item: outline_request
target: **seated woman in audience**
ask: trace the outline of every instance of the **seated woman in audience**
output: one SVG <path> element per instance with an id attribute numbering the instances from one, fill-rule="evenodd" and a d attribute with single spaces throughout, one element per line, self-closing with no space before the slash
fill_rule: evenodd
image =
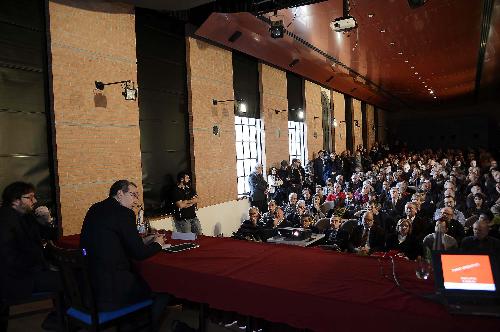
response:
<path id="1" fill-rule="evenodd" d="M 268 211 L 263 214 L 260 219 L 258 223 L 259 225 L 263 227 L 272 228 L 274 223 L 274 219 L 275 219 L 278 206 L 274 200 L 270 200 L 268 203 Z"/>
<path id="2" fill-rule="evenodd" d="M 485 195 L 481 193 L 477 193 L 473 195 L 473 199 L 474 205 L 466 211 L 465 216 L 467 218 L 469 218 L 473 216 L 479 217 L 479 215 L 483 212 L 487 211 L 488 209 Z"/>
<path id="3" fill-rule="evenodd" d="M 326 201 L 331 201 L 335 202 L 335 206 L 338 207 L 343 207 L 345 204 L 346 194 L 342 191 L 342 187 L 338 182 L 333 185 L 333 192 L 329 194 L 326 198 Z"/>
<path id="4" fill-rule="evenodd" d="M 282 186 L 283 184 L 283 180 L 279 177 L 277 168 L 275 167 L 271 167 L 270 170 L 269 174 L 267 178 L 268 186 L 268 199 L 274 200 L 278 200 L 283 201 L 284 199 L 283 194 L 283 190 Z"/>
<path id="5" fill-rule="evenodd" d="M 312 205 L 309 206 L 309 212 L 313 218 L 314 221 L 318 221 L 320 219 L 325 218 L 325 214 L 321 211 L 321 199 L 319 195 L 314 195 L 312 199 Z"/>
<path id="6" fill-rule="evenodd" d="M 322 205 L 325 201 L 326 197 L 323 192 L 323 187 L 320 185 L 316 185 L 316 191 L 315 195 L 318 195 L 320 197 L 321 203 Z"/>
<path id="7" fill-rule="evenodd" d="M 368 183 L 364 183 L 363 186 L 354 192 L 354 201 L 356 205 L 361 206 L 369 201 L 369 193 L 373 191 L 373 187 Z"/>
<path id="8" fill-rule="evenodd" d="M 323 189 L 323 192 L 325 196 L 328 196 L 329 192 L 334 190 L 333 189 L 334 184 L 332 179 L 330 178 L 329 177 L 326 181 L 326 185 Z"/>
<path id="9" fill-rule="evenodd" d="M 421 244 L 417 241 L 416 237 L 412 235 L 412 222 L 408 219 L 400 219 L 396 226 L 396 233 L 390 234 L 386 241 L 386 246 L 387 250 L 395 250 L 399 252 L 411 260 L 415 260 L 418 256 L 422 255 L 422 248 Z"/>
<path id="10" fill-rule="evenodd" d="M 309 214 L 307 210 L 307 207 L 304 200 L 299 200 L 296 205 L 296 211 L 288 214 L 285 218 L 286 218 L 286 225 L 288 226 L 282 226 L 285 227 L 300 227 L 302 215 Z"/>

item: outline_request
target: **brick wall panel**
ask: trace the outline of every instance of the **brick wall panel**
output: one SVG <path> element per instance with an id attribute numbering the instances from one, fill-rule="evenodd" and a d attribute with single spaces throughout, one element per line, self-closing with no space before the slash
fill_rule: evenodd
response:
<path id="1" fill-rule="evenodd" d="M 345 99 L 343 94 L 338 92 L 333 91 L 332 94 L 334 109 L 334 116 L 337 121 L 338 125 L 334 130 L 335 142 L 335 153 L 339 154 L 346 150 L 346 135 L 345 112 Z"/>
<path id="2" fill-rule="evenodd" d="M 236 170 L 236 156 L 234 118 L 234 106 L 232 102 L 220 103 L 214 107 L 211 99 L 225 100 L 234 98 L 232 79 L 232 53 L 228 51 L 193 38 L 187 38 L 188 96 L 188 107 L 190 115 L 190 128 L 192 156 L 192 165 L 197 191 L 200 198 L 199 208 L 233 200 L 237 197 Z M 220 135 L 213 135 L 212 130 L 215 125 L 219 127 Z"/>
<path id="3" fill-rule="evenodd" d="M 311 161 L 313 153 L 323 149 L 323 140 L 322 117 L 321 90 L 321 86 L 306 80 L 305 83 L 305 94 L 306 116 L 307 136 L 308 158 Z"/>
<path id="4" fill-rule="evenodd" d="M 55 135 L 59 181 L 61 214 L 64 235 L 79 233 L 84 216 L 90 205 L 106 197 L 110 186 L 114 181 L 124 178 L 137 182 L 141 193 L 141 161 L 137 102 L 124 100 L 120 86 L 108 86 L 101 92 L 95 90 L 94 80 L 109 82 L 125 80 L 137 80 L 134 6 L 93 0 L 85 1 L 62 0 L 49 2 L 51 52 L 50 56 L 53 86 L 53 102 L 55 122 Z M 106 101 L 106 107 L 97 107 L 94 98 L 99 92 Z"/>
<path id="5" fill-rule="evenodd" d="M 278 167 L 282 160 L 289 160 L 288 139 L 288 113 L 281 110 L 288 110 L 287 89 L 287 84 L 286 73 L 279 69 L 261 63 L 259 64 L 260 82 L 261 106 L 261 118 L 264 122 L 265 134 L 265 162 L 267 170 L 273 166 Z M 277 114 L 274 110 L 281 111 Z"/>

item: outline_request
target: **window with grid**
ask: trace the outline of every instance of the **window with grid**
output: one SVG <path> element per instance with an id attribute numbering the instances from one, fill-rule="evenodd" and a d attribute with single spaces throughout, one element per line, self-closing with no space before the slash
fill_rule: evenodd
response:
<path id="1" fill-rule="evenodd" d="M 290 162 L 296 158 L 300 160 L 303 166 L 306 165 L 306 158 L 307 154 L 306 147 L 306 127 L 304 122 L 292 121 L 288 121 L 289 150 Z"/>
<path id="2" fill-rule="evenodd" d="M 237 170 L 237 184 L 238 198 L 248 194 L 250 190 L 248 182 L 248 177 L 257 163 L 263 163 L 262 157 L 263 153 L 263 125 L 261 120 L 259 119 L 235 116 L 236 146 Z"/>

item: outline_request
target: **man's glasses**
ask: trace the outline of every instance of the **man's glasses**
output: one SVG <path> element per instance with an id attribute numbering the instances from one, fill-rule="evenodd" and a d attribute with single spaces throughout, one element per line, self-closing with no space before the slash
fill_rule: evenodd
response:
<path id="1" fill-rule="evenodd" d="M 27 199 L 31 201 L 32 201 L 36 200 L 36 196 L 34 195 L 23 195 L 25 196 L 21 196 L 21 198 Z"/>
<path id="2" fill-rule="evenodd" d="M 130 191 L 128 193 L 132 196 L 137 199 L 139 198 L 138 192 L 134 192 Z"/>

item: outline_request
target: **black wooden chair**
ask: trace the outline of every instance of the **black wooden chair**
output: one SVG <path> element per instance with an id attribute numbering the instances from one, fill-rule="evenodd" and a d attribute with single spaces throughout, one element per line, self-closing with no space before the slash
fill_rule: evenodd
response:
<path id="1" fill-rule="evenodd" d="M 46 309 L 29 311 L 13 315 L 10 315 L 10 306 L 20 305 L 48 300 L 52 300 L 54 304 L 57 311 L 58 319 L 58 331 L 64 331 L 63 309 L 62 300 L 62 294 L 50 292 L 33 293 L 30 298 L 12 300 L 0 299 L 0 332 L 6 332 L 8 328 L 9 319 L 13 319 L 32 315 L 47 311 Z"/>
<path id="2" fill-rule="evenodd" d="M 114 326 L 119 328 L 122 323 L 136 323 L 132 319 L 137 318 L 136 315 L 146 315 L 148 319 L 143 327 L 147 326 L 152 329 L 151 307 L 152 303 L 150 299 L 140 302 L 112 311 L 98 311 L 90 281 L 86 252 L 85 249 L 63 249 L 51 244 L 50 249 L 53 260 L 60 270 L 65 294 L 69 303 L 69 307 L 66 312 L 69 330 L 78 327 L 84 328 L 90 331 L 99 331 Z M 134 328 L 140 328 L 134 324 Z"/>

